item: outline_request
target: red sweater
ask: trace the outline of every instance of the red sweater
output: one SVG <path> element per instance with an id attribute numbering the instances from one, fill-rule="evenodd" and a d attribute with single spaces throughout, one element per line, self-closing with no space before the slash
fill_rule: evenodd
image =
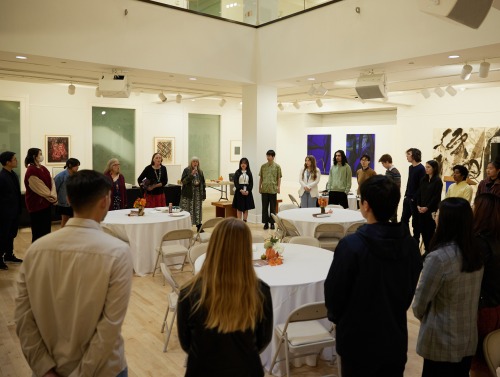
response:
<path id="1" fill-rule="evenodd" d="M 30 188 L 29 183 L 29 179 L 32 175 L 36 177 L 43 181 L 46 186 L 51 190 L 52 188 L 52 179 L 49 171 L 43 166 L 37 167 L 31 163 L 27 169 L 24 180 L 26 191 L 25 199 L 26 205 L 28 212 L 36 212 L 44 209 L 50 206 L 51 204 L 48 200 L 41 196 L 37 194 Z"/>

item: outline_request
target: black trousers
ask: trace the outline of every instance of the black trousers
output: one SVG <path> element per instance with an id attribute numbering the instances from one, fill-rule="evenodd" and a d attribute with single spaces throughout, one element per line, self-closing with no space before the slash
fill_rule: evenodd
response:
<path id="1" fill-rule="evenodd" d="M 30 217 L 32 233 L 32 243 L 38 239 L 51 232 L 51 205 L 45 209 L 38 211 L 30 213 Z"/>
<path id="2" fill-rule="evenodd" d="M 261 193 L 262 199 L 262 223 L 267 224 L 265 223 L 269 223 L 274 224 L 274 220 L 272 218 L 270 214 L 276 214 L 276 213 L 277 194 Z"/>
<path id="3" fill-rule="evenodd" d="M 416 202 L 409 199 L 405 197 L 403 201 L 403 210 L 401 218 L 401 222 L 409 226 L 409 221 L 411 217 L 412 220 L 413 236 L 419 244 L 420 240 L 421 231 L 420 228 L 420 224 L 418 216 L 419 214 L 417 208 Z"/>
<path id="4" fill-rule="evenodd" d="M 423 214 L 419 213 L 420 228 L 422 233 L 422 237 L 426 252 L 429 252 L 429 245 L 432 238 L 435 232 L 436 226 L 434 219 L 432 219 L 432 212 L 428 211 Z"/>
<path id="5" fill-rule="evenodd" d="M 328 204 L 336 204 L 341 205 L 344 209 L 348 209 L 348 203 L 347 194 L 344 192 L 333 191 L 329 191 L 329 199 Z"/>
<path id="6" fill-rule="evenodd" d="M 469 372 L 471 365 L 472 360 L 472 356 L 468 356 L 463 358 L 458 362 L 445 362 L 433 361 L 428 359 L 424 359 L 423 369 L 422 373 L 422 377 L 469 377 Z"/>
<path id="7" fill-rule="evenodd" d="M 405 366 L 407 359 L 406 357 L 398 359 L 396 356 L 392 361 L 384 362 L 380 362 L 369 363 L 361 361 L 358 357 L 351 360 L 341 357 L 341 371 L 342 377 L 363 377 L 367 376 L 372 377 L 403 377 Z"/>
<path id="8" fill-rule="evenodd" d="M 4 255 L 4 254 L 9 255 L 13 255 L 14 245 L 14 240 L 18 233 L 18 229 L 19 217 L 13 218 L 0 218 L 0 257 Z"/>

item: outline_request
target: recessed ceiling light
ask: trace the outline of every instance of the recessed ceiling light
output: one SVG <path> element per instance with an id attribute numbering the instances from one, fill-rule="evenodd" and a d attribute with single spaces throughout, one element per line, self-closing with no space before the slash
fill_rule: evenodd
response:
<path id="1" fill-rule="evenodd" d="M 451 59 L 455 59 L 460 58 L 460 55 L 449 55 L 448 58 Z"/>
<path id="2" fill-rule="evenodd" d="M 196 81 L 198 79 L 194 77 L 190 77 L 189 80 L 194 81 Z"/>
<path id="3" fill-rule="evenodd" d="M 315 78 L 314 77 L 310 77 L 306 79 L 309 81 L 315 81 Z"/>
<path id="4" fill-rule="evenodd" d="M 101 114 L 104 115 L 106 114 L 106 111 L 102 111 Z"/>
<path id="5" fill-rule="evenodd" d="M 29 59 L 25 56 L 16 56 L 16 59 L 24 60 Z"/>

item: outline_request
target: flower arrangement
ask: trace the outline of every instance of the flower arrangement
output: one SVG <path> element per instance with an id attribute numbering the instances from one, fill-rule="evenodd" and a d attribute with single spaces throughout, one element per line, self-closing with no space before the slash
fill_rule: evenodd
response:
<path id="1" fill-rule="evenodd" d="M 263 254 L 260 259 L 267 260 L 270 266 L 275 266 L 283 264 L 283 253 L 284 249 L 280 242 L 278 238 L 272 236 L 264 241 L 264 247 L 267 251 Z"/>
<path id="2" fill-rule="evenodd" d="M 146 203 L 146 199 L 144 198 L 137 198 L 134 203 L 133 206 L 133 208 L 137 208 L 142 209 L 145 207 Z"/>
<path id="3" fill-rule="evenodd" d="M 329 198 L 320 196 L 318 199 L 318 205 L 319 205 L 321 209 L 321 213 L 325 213 L 325 208 L 328 204 L 328 199 Z"/>

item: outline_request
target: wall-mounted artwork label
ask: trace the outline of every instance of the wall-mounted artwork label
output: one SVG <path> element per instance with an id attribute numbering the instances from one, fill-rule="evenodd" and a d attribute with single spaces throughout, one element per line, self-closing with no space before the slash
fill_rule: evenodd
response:
<path id="1" fill-rule="evenodd" d="M 360 160 L 362 156 L 366 154 L 370 157 L 370 162 L 369 167 L 374 169 L 375 159 L 375 134 L 346 134 L 346 149 L 345 151 L 348 163 L 351 168 L 353 177 L 356 177 L 356 173 L 361 167 Z"/>
<path id="2" fill-rule="evenodd" d="M 311 155 L 315 157 L 317 166 L 320 170 L 321 174 L 325 175 L 329 174 L 330 168 L 332 163 L 331 156 L 331 135 L 307 135 L 307 155 Z"/>
<path id="3" fill-rule="evenodd" d="M 68 159 L 70 155 L 70 136 L 46 136 L 46 150 L 45 155 L 47 159 L 47 164 L 58 164 L 65 163 Z"/>

